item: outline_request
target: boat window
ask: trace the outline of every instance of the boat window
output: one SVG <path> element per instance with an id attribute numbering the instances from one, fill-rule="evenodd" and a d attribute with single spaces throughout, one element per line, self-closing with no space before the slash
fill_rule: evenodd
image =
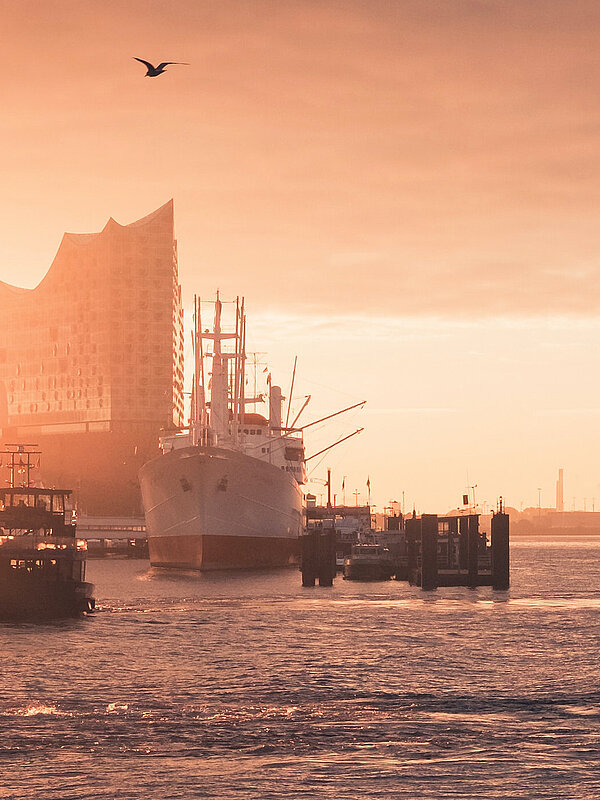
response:
<path id="1" fill-rule="evenodd" d="M 285 447 L 285 456 L 286 460 L 291 461 L 303 461 L 303 449 L 296 447 Z"/>

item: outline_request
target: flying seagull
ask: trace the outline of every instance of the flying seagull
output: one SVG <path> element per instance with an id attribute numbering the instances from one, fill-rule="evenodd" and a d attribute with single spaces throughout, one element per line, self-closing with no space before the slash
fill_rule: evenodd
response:
<path id="1" fill-rule="evenodd" d="M 189 65 L 187 62 L 163 62 L 155 67 L 151 63 L 140 58 L 134 57 L 134 59 L 146 65 L 147 69 L 146 76 L 149 77 L 155 77 L 163 73 L 168 65 L 176 64 Z"/>

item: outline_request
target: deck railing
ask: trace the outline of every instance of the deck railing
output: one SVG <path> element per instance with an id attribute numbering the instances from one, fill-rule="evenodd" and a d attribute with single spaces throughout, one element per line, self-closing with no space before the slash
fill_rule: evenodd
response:
<path id="1" fill-rule="evenodd" d="M 66 552 L 79 551 L 83 552 L 87 551 L 87 544 L 86 540 L 67 537 L 45 536 L 34 535 L 20 535 L 16 536 L 8 535 L 4 535 L 0 536 L 0 556 L 8 551 L 21 553 L 25 552 L 29 553 L 49 551 L 56 551 L 57 553 Z"/>

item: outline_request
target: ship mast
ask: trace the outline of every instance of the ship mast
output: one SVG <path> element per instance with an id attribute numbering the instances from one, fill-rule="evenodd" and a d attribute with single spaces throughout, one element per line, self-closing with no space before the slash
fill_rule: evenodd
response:
<path id="1" fill-rule="evenodd" d="M 225 438 L 229 430 L 228 419 L 228 378 L 227 359 L 223 358 L 221 342 L 223 337 L 221 326 L 222 306 L 219 296 L 218 291 L 215 304 L 214 333 L 209 337 L 213 339 L 213 351 L 211 385 L 211 427 L 215 436 L 217 444 Z"/>
<path id="2" fill-rule="evenodd" d="M 37 467 L 32 460 L 32 456 L 40 456 L 41 451 L 28 449 L 38 446 L 34 444 L 7 444 L 5 452 L 9 457 L 9 462 L 5 465 L 9 472 L 8 488 L 17 488 L 17 486 L 24 488 L 29 488 L 33 485 L 31 478 L 31 470 Z M 16 475 L 22 475 L 22 482 L 18 484 Z"/>
<path id="3" fill-rule="evenodd" d="M 237 448 L 243 439 L 242 425 L 245 402 L 244 392 L 245 378 L 245 345 L 246 323 L 244 299 L 237 298 L 235 302 L 235 332 L 224 332 L 222 326 L 222 303 L 217 291 L 213 332 L 202 331 L 201 322 L 200 299 L 195 297 L 194 355 L 195 365 L 192 405 L 192 419 L 193 443 L 204 445 L 212 444 L 217 445 L 230 442 Z M 210 403 L 206 402 L 203 339 L 213 340 L 211 381 L 210 386 Z M 222 346 L 222 340 L 235 340 L 233 351 L 225 351 Z"/>
<path id="4" fill-rule="evenodd" d="M 202 333 L 201 304 L 200 298 L 194 295 L 194 319 L 193 340 L 194 362 L 194 374 L 192 390 L 191 427 L 193 445 L 207 444 L 207 420 L 204 367 L 204 357 Z"/>
<path id="5" fill-rule="evenodd" d="M 243 440 L 243 419 L 245 403 L 244 395 L 245 375 L 245 331 L 246 321 L 244 305 L 244 298 L 236 300 L 236 327 L 234 359 L 231 399 L 232 403 L 232 420 L 233 442 L 237 447 Z"/>

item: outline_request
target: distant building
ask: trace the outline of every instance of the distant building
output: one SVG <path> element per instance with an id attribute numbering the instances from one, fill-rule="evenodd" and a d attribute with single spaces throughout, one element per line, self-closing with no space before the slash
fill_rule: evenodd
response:
<path id="1" fill-rule="evenodd" d="M 140 513 L 137 480 L 138 467 L 157 453 L 159 431 L 183 425 L 183 317 L 174 228 L 172 200 L 142 220 L 123 226 L 111 219 L 99 234 L 65 234 L 48 273 L 36 288 L 29 291 L 0 282 L 0 443 L 37 443 L 42 451 L 42 477 L 45 483 L 74 489 L 81 513 L 95 515 L 135 515 Z"/>

